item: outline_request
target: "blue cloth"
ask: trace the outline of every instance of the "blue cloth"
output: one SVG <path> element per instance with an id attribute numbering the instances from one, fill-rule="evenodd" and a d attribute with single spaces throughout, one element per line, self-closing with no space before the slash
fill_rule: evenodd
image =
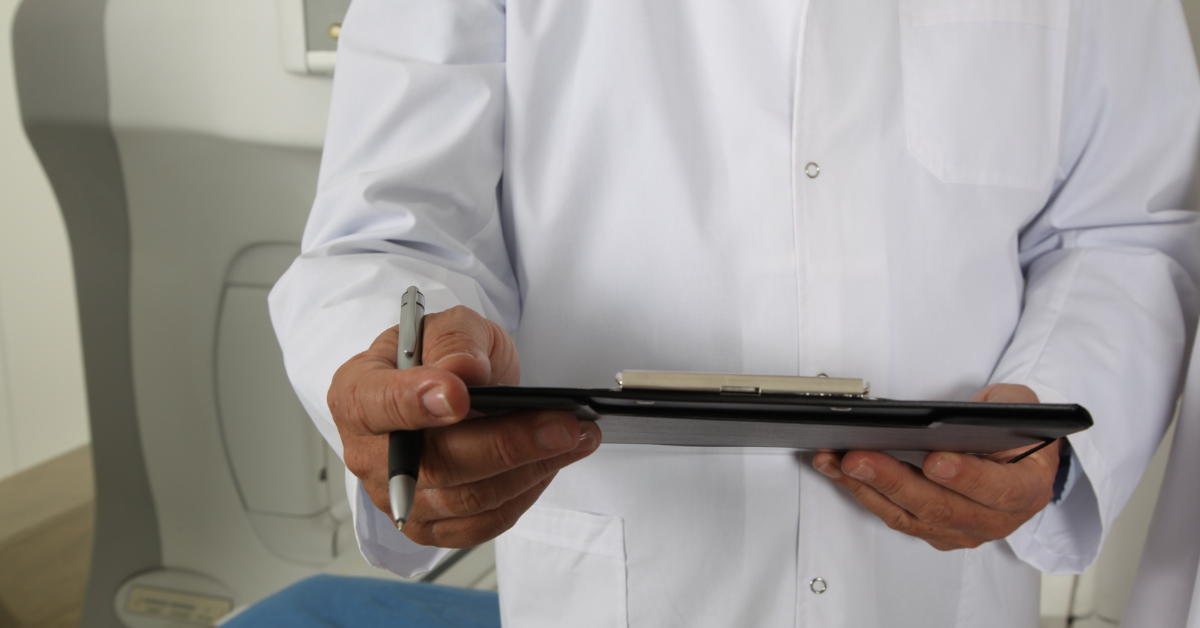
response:
<path id="1" fill-rule="evenodd" d="M 400 628 L 500 628 L 499 596 L 494 592 L 377 579 L 319 575 L 301 581 L 259 602 L 224 624 L 221 628 L 371 628 L 375 627 Z"/>

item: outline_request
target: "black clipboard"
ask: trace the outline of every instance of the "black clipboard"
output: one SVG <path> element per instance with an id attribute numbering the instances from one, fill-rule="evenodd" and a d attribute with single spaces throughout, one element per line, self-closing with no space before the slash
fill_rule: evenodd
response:
<path id="1" fill-rule="evenodd" d="M 518 410 L 552 409 L 570 411 L 578 417 L 597 421 L 602 430 L 604 443 L 737 447 L 778 447 L 811 450 L 940 451 L 987 454 L 1033 445 L 1041 445 L 1022 453 L 1021 458 L 1061 437 L 1090 428 L 1093 419 L 1084 407 L 1072 404 L 1019 404 L 931 401 L 899 401 L 847 395 L 726 392 L 702 390 L 548 388 L 497 386 L 470 388 L 472 409 L 485 415 L 498 415 Z"/>

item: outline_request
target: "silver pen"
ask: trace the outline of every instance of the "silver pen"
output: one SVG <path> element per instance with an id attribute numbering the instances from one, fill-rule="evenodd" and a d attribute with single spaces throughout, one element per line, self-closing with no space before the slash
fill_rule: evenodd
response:
<path id="1" fill-rule="evenodd" d="M 389 433 L 388 476 L 389 497 L 392 517 L 398 529 L 402 529 L 410 515 L 413 503 L 423 447 L 424 436 L 422 430 L 400 430 Z M 410 286 L 402 297 L 397 354 L 397 369 L 404 369 L 421 365 L 424 307 L 424 297 L 415 286 Z"/>

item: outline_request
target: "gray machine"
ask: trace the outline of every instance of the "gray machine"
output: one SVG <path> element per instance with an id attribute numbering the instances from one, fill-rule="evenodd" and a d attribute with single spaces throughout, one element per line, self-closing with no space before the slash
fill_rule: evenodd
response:
<path id="1" fill-rule="evenodd" d="M 355 546 L 340 461 L 313 427 L 290 388 L 267 313 L 267 292 L 295 257 L 315 189 L 341 18 L 350 0 L 24 0 L 14 22 L 14 54 L 23 124 L 57 195 L 72 247 L 80 313 L 97 491 L 95 545 L 82 625 L 139 627 L 207 624 L 300 578 L 322 572 L 385 575 L 365 564 Z M 495 588 L 491 557 L 483 550 L 437 574 L 445 584 Z"/>

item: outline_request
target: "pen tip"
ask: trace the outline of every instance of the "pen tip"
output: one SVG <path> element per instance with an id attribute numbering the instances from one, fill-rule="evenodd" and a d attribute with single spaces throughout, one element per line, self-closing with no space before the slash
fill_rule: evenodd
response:
<path id="1" fill-rule="evenodd" d="M 397 530 L 398 530 L 402 531 L 405 524 L 405 520 L 403 519 L 397 519 L 396 518 L 395 523 Z"/>

